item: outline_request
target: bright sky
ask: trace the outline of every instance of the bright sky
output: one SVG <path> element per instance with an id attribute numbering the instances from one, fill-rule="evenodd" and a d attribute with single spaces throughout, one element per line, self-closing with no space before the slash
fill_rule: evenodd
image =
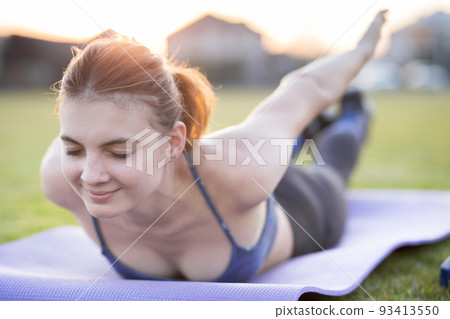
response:
<path id="1" fill-rule="evenodd" d="M 165 48 L 165 37 L 205 12 L 212 12 L 238 22 L 245 22 L 254 30 L 264 34 L 264 43 L 274 51 L 279 51 L 294 41 L 304 44 L 299 49 L 306 50 L 309 43 L 319 43 L 322 47 L 327 48 L 333 45 L 333 50 L 343 50 L 354 44 L 377 11 L 382 8 L 390 9 L 389 24 L 385 31 L 386 35 L 406 25 L 440 10 L 450 13 L 450 0 L 288 0 L 255 1 L 251 0 L 197 0 L 181 1 L 161 0 L 157 1 L 149 0 L 104 1 L 86 0 L 16 0 L 3 2 L 0 14 L 0 33 L 5 34 L 12 33 L 30 34 L 30 32 L 39 33 L 64 39 L 69 38 L 79 40 L 89 38 L 110 28 L 127 35 L 133 36 L 139 41 L 151 47 L 154 51 L 163 52 Z"/>

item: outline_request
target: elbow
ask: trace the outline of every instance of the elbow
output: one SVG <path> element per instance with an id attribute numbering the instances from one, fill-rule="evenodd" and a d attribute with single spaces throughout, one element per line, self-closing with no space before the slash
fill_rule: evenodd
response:
<path id="1" fill-rule="evenodd" d="M 67 183 L 62 173 L 61 164 L 60 146 L 58 141 L 54 141 L 49 148 L 47 152 L 44 156 L 41 162 L 40 169 L 40 181 L 41 189 L 46 198 L 59 206 L 65 207 L 65 205 L 62 194 Z"/>
<path id="2" fill-rule="evenodd" d="M 84 206 L 83 202 L 76 192 L 72 188 L 64 176 L 61 167 L 61 144 L 59 140 L 55 140 L 49 148 L 41 162 L 40 169 L 40 178 L 41 190 L 46 198 L 55 204 L 76 214 Z"/>
<path id="3" fill-rule="evenodd" d="M 42 160 L 40 168 L 40 181 L 41 189 L 46 198 L 55 203 L 56 203 L 57 199 L 56 181 L 55 174 L 55 169 L 59 166 L 55 166 L 56 162 L 54 158 L 48 153 L 47 153 Z"/>
<path id="4" fill-rule="evenodd" d="M 73 212 L 78 208 L 82 206 L 82 200 L 81 200 L 65 178 L 62 171 L 61 164 L 61 149 L 59 141 L 55 141 L 49 148 L 49 149 L 41 161 L 40 170 L 40 179 L 41 189 L 45 197 L 56 205 Z"/>

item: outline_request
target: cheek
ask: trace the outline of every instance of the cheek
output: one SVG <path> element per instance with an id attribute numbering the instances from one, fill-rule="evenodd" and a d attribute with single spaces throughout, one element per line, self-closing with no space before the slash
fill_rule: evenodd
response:
<path id="1" fill-rule="evenodd" d="M 156 189 L 159 184 L 160 178 L 159 174 L 157 175 L 150 175 L 144 172 L 139 171 L 133 168 L 129 168 L 123 169 L 122 167 L 121 171 L 116 173 L 115 177 L 120 184 L 127 189 L 136 193 L 143 193 L 148 194 L 152 192 Z"/>
<path id="2" fill-rule="evenodd" d="M 74 160 L 63 154 L 61 158 L 61 167 L 63 175 L 69 183 L 74 184 L 78 180 L 81 175 L 82 171 L 82 168 L 79 162 Z"/>

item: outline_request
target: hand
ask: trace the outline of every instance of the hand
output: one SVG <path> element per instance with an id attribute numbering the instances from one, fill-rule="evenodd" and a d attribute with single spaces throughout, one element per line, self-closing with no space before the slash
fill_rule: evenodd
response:
<path id="1" fill-rule="evenodd" d="M 379 11 L 369 27 L 358 43 L 357 47 L 361 49 L 366 51 L 368 59 L 373 55 L 378 42 L 379 41 L 381 29 L 384 24 L 386 20 L 385 14 L 389 11 L 386 8 L 385 10 Z"/>

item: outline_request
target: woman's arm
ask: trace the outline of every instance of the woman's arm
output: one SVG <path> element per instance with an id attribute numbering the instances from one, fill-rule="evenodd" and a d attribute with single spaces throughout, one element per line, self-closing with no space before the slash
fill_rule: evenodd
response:
<path id="1" fill-rule="evenodd" d="M 380 11 L 362 38 L 353 50 L 339 55 L 324 58 L 300 69 L 287 74 L 282 80 L 278 88 L 255 109 L 244 122 L 239 125 L 211 134 L 210 137 L 223 139 L 225 145 L 233 145 L 228 142 L 233 139 L 237 149 L 236 154 L 237 159 L 235 164 L 231 166 L 226 163 L 229 150 L 225 147 L 224 161 L 220 172 L 225 185 L 229 186 L 228 192 L 235 197 L 235 201 L 250 206 L 259 203 L 273 191 L 287 169 L 286 159 L 291 157 L 292 147 L 287 148 L 288 155 L 274 145 L 282 139 L 294 139 L 320 113 L 327 107 L 341 97 L 350 82 L 373 54 L 379 39 L 381 28 L 385 21 L 385 11 Z M 249 145 L 253 146 L 254 154 L 260 155 L 258 162 L 249 152 Z M 250 154 L 251 162 L 247 160 Z"/>
<path id="2" fill-rule="evenodd" d="M 81 199 L 71 187 L 62 174 L 61 163 L 61 151 L 62 143 L 58 136 L 52 143 L 48 149 L 42 160 L 40 168 L 41 186 L 44 195 L 51 201 L 59 206 L 69 210 L 75 213 L 84 205 Z"/>

